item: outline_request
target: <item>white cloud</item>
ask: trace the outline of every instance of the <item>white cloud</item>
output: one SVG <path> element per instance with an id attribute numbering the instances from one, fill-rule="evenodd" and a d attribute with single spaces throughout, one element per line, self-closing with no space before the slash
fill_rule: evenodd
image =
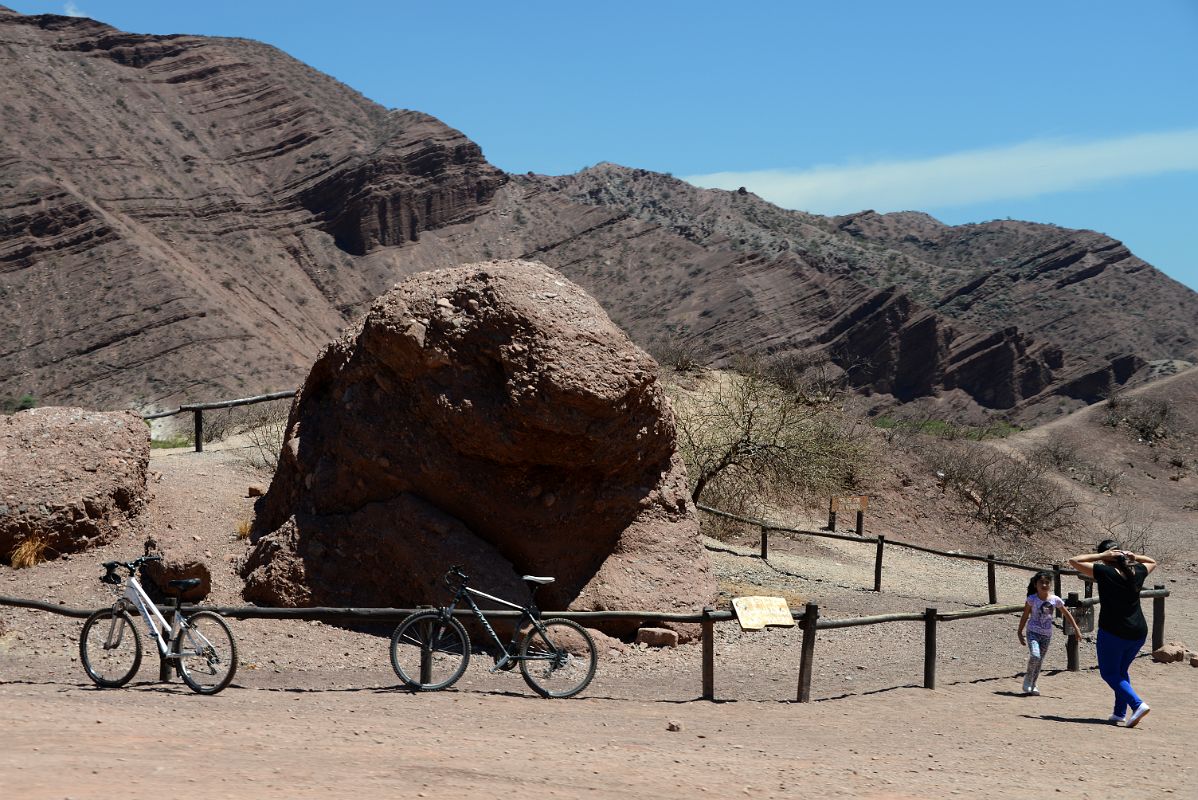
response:
<path id="1" fill-rule="evenodd" d="M 824 165 L 802 170 L 770 170 L 714 173 L 683 178 L 696 186 L 734 190 L 742 186 L 780 206 L 826 214 L 842 214 L 869 208 L 882 212 L 949 207 L 1003 199 L 1023 198 L 1086 187 L 1101 181 L 1198 169 L 1198 129 L 1161 133 L 1151 133 L 1086 142 L 1057 139 L 1032 141 L 1005 147 L 955 153 L 923 159 L 852 165 Z"/>
<path id="2" fill-rule="evenodd" d="M 71 17 L 85 17 L 88 15 L 80 9 L 74 2 L 67 2 L 64 6 L 64 15 Z"/>

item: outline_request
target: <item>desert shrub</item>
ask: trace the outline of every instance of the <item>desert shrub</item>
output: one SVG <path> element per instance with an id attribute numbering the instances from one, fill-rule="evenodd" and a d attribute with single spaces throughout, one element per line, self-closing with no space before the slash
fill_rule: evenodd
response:
<path id="1" fill-rule="evenodd" d="M 1160 514 L 1149 506 L 1121 506 L 1096 510 L 1093 514 L 1095 526 L 1099 532 L 1098 539 L 1112 538 L 1116 540 L 1122 549 L 1149 555 L 1161 563 L 1168 563 L 1176 560 L 1180 551 L 1179 544 L 1189 539 L 1188 531 L 1171 531 L 1161 520 Z"/>
<path id="2" fill-rule="evenodd" d="M 248 411 L 241 424 L 241 429 L 249 443 L 243 451 L 246 461 L 255 469 L 272 475 L 277 469 L 287 424 L 290 407 L 290 400 L 278 400 L 247 407 Z"/>
<path id="3" fill-rule="evenodd" d="M 660 365 L 671 369 L 677 372 L 688 372 L 702 368 L 705 363 L 705 358 L 700 345 L 674 340 L 651 347 L 650 353 Z"/>
<path id="4" fill-rule="evenodd" d="M 777 503 L 790 503 L 856 488 L 865 478 L 871 444 L 851 420 L 829 404 L 812 404 L 759 374 L 722 373 L 712 375 L 691 391 L 669 386 L 673 398 L 679 449 L 686 464 L 692 487 L 692 499 L 731 512 L 752 516 Z"/>
<path id="5" fill-rule="evenodd" d="M 192 437 L 184 434 L 174 434 L 164 438 L 152 439 L 150 445 L 152 449 L 169 449 L 194 446 L 194 441 Z"/>
<path id="6" fill-rule="evenodd" d="M 1055 470 L 1069 478 L 1092 487 L 1105 494 L 1116 495 L 1124 473 L 1118 470 L 1105 468 L 1091 463 L 1081 457 L 1076 441 L 1055 433 L 1029 453 L 1029 459 L 1032 464 Z"/>
<path id="7" fill-rule="evenodd" d="M 1130 396 L 1117 391 L 1108 398 L 1105 425 L 1116 428 L 1124 428 L 1141 440 L 1151 443 L 1168 437 L 1175 418 L 1173 405 L 1165 400 L 1135 396 Z"/>
<path id="8" fill-rule="evenodd" d="M 1003 438 L 1019 431 L 1019 427 L 1002 420 L 994 420 L 983 426 L 973 426 L 960 424 L 927 416 L 919 417 L 894 417 L 884 415 L 873 418 L 872 424 L 876 427 L 886 430 L 887 443 L 914 434 L 921 434 L 949 441 L 959 440 L 980 441 L 993 438 Z"/>
<path id="9" fill-rule="evenodd" d="M 1076 525 L 1077 501 L 1051 480 L 1045 464 L 1019 458 L 968 442 L 934 442 L 921 450 L 921 456 L 940 476 L 945 486 L 963 501 L 964 514 L 982 523 L 990 534 L 997 538 L 1010 541 L 1040 533 L 1072 530 Z"/>
<path id="10" fill-rule="evenodd" d="M 248 539 L 252 530 L 252 520 L 245 518 L 238 522 L 236 530 L 237 538 L 240 539 Z"/>
<path id="11" fill-rule="evenodd" d="M 25 410 L 37 407 L 37 399 L 31 394 L 24 394 L 18 398 L 14 398 L 7 396 L 0 400 L 0 413 L 11 414 Z"/>
<path id="12" fill-rule="evenodd" d="M 52 550 L 47 540 L 42 536 L 36 534 L 25 537 L 10 553 L 10 564 L 15 569 L 31 567 L 48 560 L 47 553 Z"/>

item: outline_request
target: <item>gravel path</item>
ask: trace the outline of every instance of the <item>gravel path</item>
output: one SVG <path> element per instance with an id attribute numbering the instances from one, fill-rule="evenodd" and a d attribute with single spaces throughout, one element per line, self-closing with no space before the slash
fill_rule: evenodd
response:
<path id="1" fill-rule="evenodd" d="M 1198 670 L 1178 664 L 1156 665 L 1143 656 L 1133 668 L 1134 683 L 1155 708 L 1143 727 L 1131 732 L 1105 725 L 1109 692 L 1097 677 L 1092 643 L 1082 645 L 1080 673 L 1065 672 L 1063 637 L 1052 642 L 1040 699 L 1017 696 L 1025 654 L 1015 638 L 1015 614 L 940 623 L 936 691 L 923 690 L 923 624 L 916 622 L 820 631 L 817 640 L 811 704 L 795 704 L 800 630 L 740 631 L 735 622 L 716 625 L 716 703 L 701 702 L 701 649 L 696 643 L 662 651 L 627 645 L 602 652 L 598 676 L 583 697 L 560 702 L 537 699 L 516 674 L 489 674 L 479 657 L 455 691 L 418 696 L 398 690 L 387 660 L 387 630 L 359 631 L 301 621 L 233 621 L 242 660 L 234 685 L 214 698 L 195 697 L 179 682 L 153 684 L 155 662 L 146 658 L 140 678 L 124 690 L 94 690 L 77 661 L 78 619 L 0 607 L 0 783 L 11 798 L 108 797 L 118 785 L 139 794 L 197 786 L 213 797 L 428 796 L 511 789 L 563 796 L 792 796 L 814 792 L 831 797 L 919 797 L 964 794 L 1011 798 L 1057 790 L 1081 797 L 1120 797 L 1146 790 L 1185 795 L 1197 777 L 1187 745 L 1198 733 L 1192 698 Z M 795 609 L 816 601 L 823 619 L 984 605 L 986 598 L 986 565 L 889 547 L 882 593 L 873 592 L 873 544 L 773 535 L 769 564 L 757 559 L 757 542 L 708 542 L 721 587 L 729 593 L 784 595 Z M 240 605 L 234 562 L 246 549 L 236 529 L 253 511 L 245 488 L 261 481 L 232 452 L 155 452 L 150 530 L 171 556 L 202 555 L 214 568 L 213 604 Z M 140 553 L 139 543 L 124 543 L 18 572 L 0 566 L 0 593 L 94 608 L 105 601 L 98 563 Z M 1193 573 L 1162 569 L 1153 579 L 1169 586 L 1167 638 L 1198 645 L 1198 597 Z M 1021 601 L 1028 573 L 999 569 L 999 602 Z"/>

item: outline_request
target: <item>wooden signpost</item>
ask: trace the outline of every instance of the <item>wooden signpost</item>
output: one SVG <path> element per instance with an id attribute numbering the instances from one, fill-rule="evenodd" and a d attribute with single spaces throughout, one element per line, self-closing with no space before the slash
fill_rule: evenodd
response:
<path id="1" fill-rule="evenodd" d="M 836 530 L 838 511 L 856 511 L 856 533 L 859 537 L 864 535 L 864 516 L 868 503 L 868 496 L 835 496 L 830 499 L 828 530 L 832 531 Z"/>

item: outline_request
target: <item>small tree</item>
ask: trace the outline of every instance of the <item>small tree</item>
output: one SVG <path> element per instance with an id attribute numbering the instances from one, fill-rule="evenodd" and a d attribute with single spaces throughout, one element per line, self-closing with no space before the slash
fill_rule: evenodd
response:
<path id="1" fill-rule="evenodd" d="M 824 495 L 859 484 L 868 440 L 851 432 L 852 425 L 829 404 L 814 404 L 757 373 L 716 375 L 693 391 L 675 390 L 675 414 L 680 448 L 692 482 L 692 500 L 712 500 L 727 510 L 745 510 L 769 500 L 794 500 L 804 496 Z"/>

